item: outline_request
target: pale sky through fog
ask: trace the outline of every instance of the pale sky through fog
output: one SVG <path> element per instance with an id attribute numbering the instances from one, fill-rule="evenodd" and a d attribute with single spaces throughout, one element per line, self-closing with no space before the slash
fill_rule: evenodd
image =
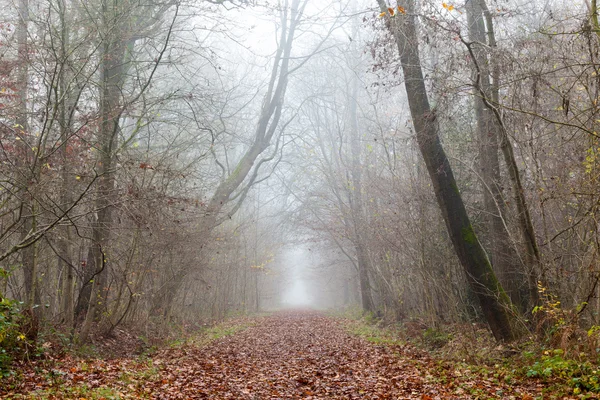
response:
<path id="1" fill-rule="evenodd" d="M 307 307 L 314 306 L 314 300 L 310 294 L 303 277 L 310 261 L 310 255 L 307 249 L 303 247 L 295 247 L 286 251 L 283 261 L 287 264 L 289 277 L 286 281 L 288 281 L 287 288 L 283 290 L 282 303 L 283 307 Z"/>

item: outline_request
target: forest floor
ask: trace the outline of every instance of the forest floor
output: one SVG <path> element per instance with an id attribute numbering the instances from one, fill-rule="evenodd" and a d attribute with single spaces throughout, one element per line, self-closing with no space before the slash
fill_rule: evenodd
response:
<path id="1" fill-rule="evenodd" d="M 213 337 L 189 341 L 158 350 L 143 357 L 127 357 L 108 360 L 82 358 L 66 355 L 60 359 L 24 363 L 17 375 L 0 382 L 0 399 L 121 399 L 142 398 L 165 399 L 469 399 L 501 398 L 529 400 L 554 397 L 543 394 L 547 387 L 534 379 L 508 380 L 499 375 L 456 367 L 432 358 L 428 353 L 409 344 L 391 341 L 370 341 L 352 332 L 352 322 L 315 312 L 300 311 L 273 314 L 244 320 L 213 332 Z"/>

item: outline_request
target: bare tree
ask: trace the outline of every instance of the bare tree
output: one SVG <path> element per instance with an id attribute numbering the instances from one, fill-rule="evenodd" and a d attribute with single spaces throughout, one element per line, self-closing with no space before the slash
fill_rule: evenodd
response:
<path id="1" fill-rule="evenodd" d="M 413 2 L 404 4 L 407 15 L 392 20 L 388 15 L 386 23 L 395 40 L 400 56 L 408 100 L 420 150 L 425 160 L 435 193 L 457 255 L 463 266 L 472 289 L 477 295 L 486 319 L 497 340 L 511 340 L 518 336 L 519 328 L 513 313 L 512 303 L 496 278 L 487 255 L 477 237 L 470 222 L 448 159 L 438 137 L 435 111 L 430 106 L 424 81 L 418 49 L 417 29 Z M 388 6 L 384 0 L 377 0 L 382 12 L 387 14 Z"/>

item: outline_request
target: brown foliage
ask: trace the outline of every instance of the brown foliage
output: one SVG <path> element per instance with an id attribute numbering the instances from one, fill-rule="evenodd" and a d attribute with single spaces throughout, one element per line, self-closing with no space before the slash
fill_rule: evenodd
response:
<path id="1" fill-rule="evenodd" d="M 154 373 L 147 373 L 148 364 L 127 359 L 107 361 L 95 360 L 84 362 L 68 356 L 45 369 L 64 379 L 64 387 L 86 384 L 90 388 L 115 388 L 126 398 L 185 399 L 429 399 L 471 398 L 464 388 L 469 387 L 483 391 L 494 399 L 499 391 L 513 398 L 527 398 L 537 390 L 497 383 L 477 376 L 463 377 L 457 369 L 456 375 L 462 382 L 443 382 L 436 378 L 438 365 L 425 353 L 406 345 L 390 344 L 371 344 L 360 338 L 347 334 L 339 320 L 310 312 L 293 312 L 257 319 L 255 325 L 233 336 L 226 336 L 204 347 L 189 345 L 160 351 L 153 358 Z M 55 383 L 37 366 L 28 366 L 23 373 L 24 378 L 17 391 L 0 393 L 9 398 L 33 398 L 33 390 L 48 389 Z M 122 379 L 125 373 L 133 374 L 126 380 Z"/>

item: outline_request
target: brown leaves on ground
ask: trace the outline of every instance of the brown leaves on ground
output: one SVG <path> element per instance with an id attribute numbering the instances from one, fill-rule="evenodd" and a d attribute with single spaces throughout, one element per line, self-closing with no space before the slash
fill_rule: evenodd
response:
<path id="1" fill-rule="evenodd" d="M 109 388 L 121 398 L 186 399 L 422 399 L 513 398 L 518 399 L 531 398 L 527 389 L 494 386 L 486 382 L 473 381 L 479 394 L 475 397 L 469 393 L 469 385 L 457 386 L 456 382 L 442 382 L 435 379 L 435 363 L 423 354 L 401 346 L 375 345 L 347 333 L 339 321 L 317 313 L 295 312 L 260 318 L 255 325 L 237 334 L 219 339 L 204 347 L 188 345 L 159 352 L 149 363 L 130 360 L 82 362 L 68 358 L 52 369 L 50 375 L 60 377 L 62 387 L 85 384 L 89 388 Z M 46 393 L 47 398 L 71 398 L 64 392 L 50 390 L 54 383 L 47 370 L 44 375 L 40 372 L 28 371 L 21 385 L 10 393 L 17 399 L 16 391 L 26 395 L 21 398 L 37 397 L 34 391 Z"/>

